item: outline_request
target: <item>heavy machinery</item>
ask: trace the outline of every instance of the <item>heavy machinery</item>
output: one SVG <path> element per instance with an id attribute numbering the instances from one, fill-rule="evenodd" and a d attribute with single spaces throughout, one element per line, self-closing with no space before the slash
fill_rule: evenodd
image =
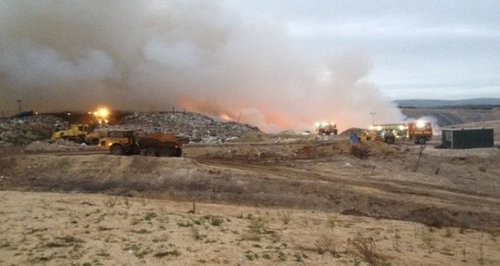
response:
<path id="1" fill-rule="evenodd" d="M 116 155 L 124 155 L 143 154 L 149 156 L 169 156 L 180 157 L 182 154 L 182 144 L 174 135 L 158 133 L 150 134 L 144 134 L 138 135 L 136 132 L 128 130 L 116 130 L 108 132 L 108 137 L 100 139 L 99 146 L 104 148 L 109 149 L 110 153 Z"/>
<path id="2" fill-rule="evenodd" d="M 78 143 L 82 143 L 85 142 L 86 137 L 89 133 L 89 129 L 88 125 L 84 124 L 71 124 L 68 129 L 62 130 L 57 130 L 52 133 L 51 139 L 55 141 L 60 139 L 64 139 L 74 141 Z"/>
<path id="3" fill-rule="evenodd" d="M 403 124 L 382 124 L 370 126 L 370 128 L 362 133 L 360 137 L 361 141 L 381 141 L 390 144 L 394 144 L 397 139 L 404 139 L 406 136 L 406 126 Z"/>
<path id="4" fill-rule="evenodd" d="M 420 120 L 419 120 L 417 121 L 408 123 L 407 126 L 407 138 L 417 144 L 424 144 L 431 139 L 433 134 L 432 129 L 432 123 Z"/>
<path id="5" fill-rule="evenodd" d="M 330 135 L 332 134 L 337 135 L 338 131 L 335 123 L 327 122 L 319 122 L 315 124 L 315 126 L 317 134 L 322 135 Z"/>
<path id="6" fill-rule="evenodd" d="M 60 139 L 64 139 L 72 141 L 79 143 L 85 143 L 89 145 L 97 145 L 100 138 L 107 136 L 107 132 L 103 131 L 95 131 L 91 132 L 90 127 L 86 124 L 70 124 L 68 128 L 63 130 L 57 130 L 52 133 L 51 140 L 56 141 Z"/>

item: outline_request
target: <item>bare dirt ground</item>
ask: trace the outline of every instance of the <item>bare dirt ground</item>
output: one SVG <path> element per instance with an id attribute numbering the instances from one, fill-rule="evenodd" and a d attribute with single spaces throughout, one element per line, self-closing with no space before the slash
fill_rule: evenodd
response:
<path id="1" fill-rule="evenodd" d="M 183 158 L 162 158 L 138 156 L 112 156 L 107 154 L 51 153 L 30 152 L 12 149 L 0 156 L 0 211 L 1 215 L 0 264 L 39 264 L 64 265 L 73 262 L 77 265 L 114 264 L 170 264 L 174 265 L 223 264 L 238 265 L 279 263 L 304 265 L 391 265 L 496 265 L 500 264 L 500 245 L 498 241 L 500 222 L 500 153 L 498 148 L 453 151 L 400 143 L 392 146 L 376 142 L 363 144 L 370 154 L 366 159 L 360 159 L 350 154 L 350 146 L 343 136 L 320 139 L 310 137 L 275 137 L 251 136 L 236 143 L 186 145 Z"/>

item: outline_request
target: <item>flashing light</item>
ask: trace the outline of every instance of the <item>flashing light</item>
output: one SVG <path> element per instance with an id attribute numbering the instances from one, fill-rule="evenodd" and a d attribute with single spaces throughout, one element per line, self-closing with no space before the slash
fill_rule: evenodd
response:
<path id="1" fill-rule="evenodd" d="M 426 122 L 422 120 L 417 120 L 415 124 L 417 128 L 424 128 L 426 123 Z"/>
<path id="2" fill-rule="evenodd" d="M 403 125 L 401 125 L 397 128 L 399 128 L 400 131 L 401 129 L 401 131 L 405 129 L 405 126 Z"/>
<path id="3" fill-rule="evenodd" d="M 316 128 L 320 128 L 330 126 L 330 125 L 335 126 L 335 123 L 324 121 L 320 122 L 316 122 L 315 125 Z"/>

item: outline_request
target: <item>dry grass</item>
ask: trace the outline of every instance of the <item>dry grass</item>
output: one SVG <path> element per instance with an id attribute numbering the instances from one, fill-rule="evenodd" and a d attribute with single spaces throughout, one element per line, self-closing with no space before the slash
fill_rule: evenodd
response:
<path id="1" fill-rule="evenodd" d="M 364 237 L 359 233 L 354 239 L 350 240 L 348 244 L 350 247 L 349 252 L 364 261 L 370 265 L 380 265 L 387 264 L 386 260 L 386 256 L 381 254 L 376 251 L 376 243 L 373 237 Z"/>

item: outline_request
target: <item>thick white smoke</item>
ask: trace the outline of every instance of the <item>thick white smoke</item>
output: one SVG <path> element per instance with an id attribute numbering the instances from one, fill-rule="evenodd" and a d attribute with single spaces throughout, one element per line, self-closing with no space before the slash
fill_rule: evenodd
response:
<path id="1" fill-rule="evenodd" d="M 287 35 L 286 25 L 272 17 L 243 13 L 229 2 L 214 1 L 92 0 L 40 0 L 24 1 L 0 0 L 0 109 L 8 113 L 17 112 L 16 100 L 21 99 L 25 108 L 43 112 L 69 110 L 88 111 L 103 103 L 116 110 L 168 110 L 174 107 L 219 116 L 223 115 L 256 125 L 267 132 L 285 129 L 311 129 L 316 120 L 336 121 L 341 129 L 356 126 L 368 126 L 371 122 L 370 112 L 376 112 L 377 123 L 399 121 L 403 118 L 398 109 L 381 96 L 375 85 L 363 80 L 372 67 L 367 55 L 353 51 L 332 51 L 332 55 L 325 55 L 325 61 L 314 61 L 307 57 L 308 51 L 295 49 Z"/>

